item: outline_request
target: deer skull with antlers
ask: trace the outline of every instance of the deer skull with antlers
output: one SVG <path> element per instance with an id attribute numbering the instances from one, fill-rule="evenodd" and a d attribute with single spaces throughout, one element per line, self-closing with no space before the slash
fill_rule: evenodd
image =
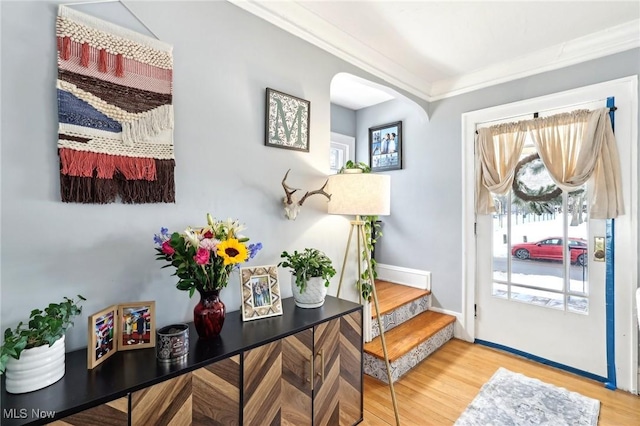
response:
<path id="1" fill-rule="evenodd" d="M 290 220 L 295 220 L 305 200 L 310 196 L 318 194 L 324 195 L 327 199 L 331 200 L 331 195 L 325 192 L 324 189 L 328 183 L 328 179 L 321 188 L 317 190 L 308 192 L 298 201 L 294 193 L 300 189 L 290 187 L 286 184 L 286 180 L 290 171 L 290 168 L 286 173 L 282 181 L 282 185 L 286 194 L 283 199 L 285 215 Z"/>

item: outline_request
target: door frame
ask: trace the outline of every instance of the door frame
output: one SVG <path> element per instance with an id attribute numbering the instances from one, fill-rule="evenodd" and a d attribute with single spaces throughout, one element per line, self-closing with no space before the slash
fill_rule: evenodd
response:
<path id="1" fill-rule="evenodd" d="M 626 214 L 616 219 L 615 287 L 615 363 L 617 371 L 618 388 L 638 394 L 638 333 L 634 319 L 634 295 L 637 287 L 638 269 L 637 259 L 638 249 L 638 181 L 637 154 L 638 136 L 638 75 L 627 77 L 544 96 L 470 112 L 462 114 L 462 180 L 463 184 L 462 227 L 462 276 L 463 280 L 462 299 L 461 338 L 472 342 L 475 338 L 476 263 L 475 214 L 474 210 L 475 198 L 475 133 L 477 124 L 540 111 L 580 104 L 600 99 L 604 101 L 609 97 L 615 97 L 616 107 L 616 134 L 620 154 L 623 185 L 623 197 Z"/>

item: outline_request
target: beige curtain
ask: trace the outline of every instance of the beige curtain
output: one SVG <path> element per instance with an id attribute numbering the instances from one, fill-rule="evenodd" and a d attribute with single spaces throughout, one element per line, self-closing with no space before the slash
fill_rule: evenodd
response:
<path id="1" fill-rule="evenodd" d="M 476 141 L 476 214 L 490 214 L 496 211 L 492 194 L 506 194 L 511 187 L 514 177 L 514 171 L 523 149 L 526 132 L 519 123 L 507 123 L 479 129 Z"/>
<path id="2" fill-rule="evenodd" d="M 593 176 L 593 186 L 590 192 L 590 217 L 594 219 L 614 218 L 624 213 L 618 152 L 607 108 L 603 108 L 594 111 L 582 110 L 526 121 L 521 124 L 530 131 L 540 157 L 556 184 L 565 191 L 571 191 L 584 184 Z"/>

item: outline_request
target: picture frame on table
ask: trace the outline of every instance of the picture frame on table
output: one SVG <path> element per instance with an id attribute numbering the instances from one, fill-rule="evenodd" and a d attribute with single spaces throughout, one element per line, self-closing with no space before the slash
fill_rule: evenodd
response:
<path id="1" fill-rule="evenodd" d="M 155 301 L 144 301 L 142 302 L 135 302 L 123 303 L 118 305 L 118 332 L 117 336 L 118 346 L 118 350 L 129 350 L 156 347 L 156 341 Z"/>
<path id="2" fill-rule="evenodd" d="M 118 349 L 117 340 L 118 305 L 113 305 L 93 314 L 88 317 L 88 342 L 87 353 L 88 369 L 94 368 L 116 353 Z"/>
<path id="3" fill-rule="evenodd" d="M 267 87 L 266 92 L 266 116 L 265 145 L 273 147 L 309 152 L 310 138 L 310 101 L 305 100 Z"/>
<path id="4" fill-rule="evenodd" d="M 143 301 L 141 302 L 129 302 L 110 306 L 89 316 L 88 321 L 88 336 L 87 363 L 88 369 L 93 369 L 119 351 L 146 348 L 155 348 L 156 338 L 155 301 Z"/>
<path id="5" fill-rule="evenodd" d="M 282 315 L 282 311 L 281 296 L 278 277 L 277 265 L 265 265 L 267 266 L 244 267 L 240 268 L 240 279 L 242 299 L 242 317 L 243 321 L 248 321 L 275 316 Z"/>
<path id="6" fill-rule="evenodd" d="M 371 172 L 377 172 L 402 169 L 402 153 L 403 149 L 402 126 L 402 121 L 394 122 L 369 128 L 369 144 L 370 162 Z"/>

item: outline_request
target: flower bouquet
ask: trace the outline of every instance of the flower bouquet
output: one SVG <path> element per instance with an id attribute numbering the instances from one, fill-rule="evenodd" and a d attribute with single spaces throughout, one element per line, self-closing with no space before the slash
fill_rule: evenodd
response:
<path id="1" fill-rule="evenodd" d="M 157 254 L 156 259 L 168 262 L 164 267 L 174 266 L 175 270 L 174 274 L 180 279 L 176 285 L 179 290 L 189 291 L 189 297 L 193 296 L 195 290 L 204 291 L 219 290 L 227 286 L 230 273 L 242 263 L 254 257 L 262 247 L 262 243 L 248 244 L 249 238 L 241 236 L 240 232 L 246 228 L 237 221 L 229 219 L 225 221 L 216 220 L 208 213 L 206 226 L 199 228 L 187 227 L 183 233 L 174 232 L 170 234 L 167 228 L 162 228 L 160 233 L 154 236 Z"/>
<path id="2" fill-rule="evenodd" d="M 189 292 L 190 298 L 197 289 L 201 298 L 194 310 L 194 323 L 199 336 L 204 339 L 210 339 L 220 334 L 224 322 L 226 310 L 224 304 L 219 297 L 219 291 L 227 285 L 230 273 L 242 263 L 254 257 L 262 247 L 262 243 L 246 244 L 249 239 L 239 234 L 245 228 L 237 221 L 228 220 L 224 221 L 215 220 L 211 215 L 207 213 L 207 225 L 200 228 L 188 228 L 182 233 L 175 232 L 171 234 L 165 227 L 154 238 L 157 254 L 156 259 L 168 262 L 164 267 L 174 266 L 175 270 L 174 274 L 179 278 L 176 288 Z"/>

